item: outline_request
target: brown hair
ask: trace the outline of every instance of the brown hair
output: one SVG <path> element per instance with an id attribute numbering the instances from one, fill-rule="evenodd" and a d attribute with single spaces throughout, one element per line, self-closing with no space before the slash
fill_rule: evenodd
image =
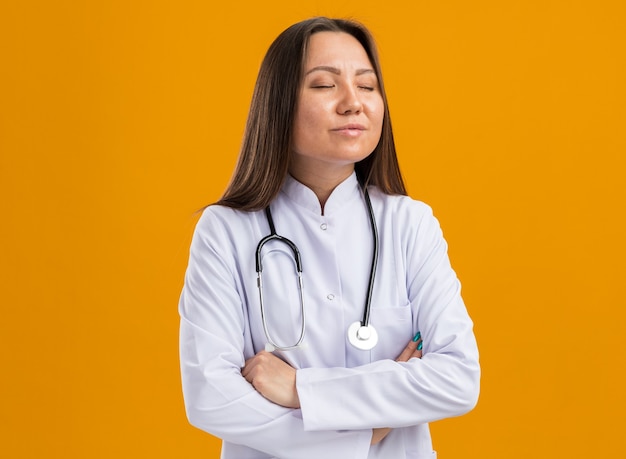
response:
<path id="1" fill-rule="evenodd" d="M 406 194 L 397 159 L 390 118 L 379 59 L 373 37 L 362 24 L 348 20 L 317 17 L 294 24 L 279 35 L 269 48 L 261 65 L 253 94 L 238 162 L 228 187 L 217 204 L 248 211 L 259 210 L 269 205 L 279 192 L 288 172 L 293 130 L 293 121 L 300 88 L 309 39 L 314 33 L 325 31 L 348 33 L 357 39 L 364 48 L 375 70 L 384 104 L 384 115 L 381 137 L 375 149 L 369 156 L 354 165 L 357 177 L 362 186 L 374 185 L 387 194 Z"/>

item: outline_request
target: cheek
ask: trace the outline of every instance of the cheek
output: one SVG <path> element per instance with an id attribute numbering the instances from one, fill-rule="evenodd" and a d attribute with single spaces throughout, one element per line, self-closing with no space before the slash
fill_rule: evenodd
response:
<path id="1" fill-rule="evenodd" d="M 306 154 L 311 147 L 311 144 L 314 138 L 315 122 L 315 118 L 310 111 L 305 108 L 298 111 L 294 120 L 293 133 L 293 148 L 295 152 L 302 154 Z"/>
<path id="2" fill-rule="evenodd" d="M 384 111 L 381 106 L 380 110 L 376 112 L 375 116 L 371 119 L 373 127 L 374 125 L 377 139 L 379 139 L 382 134 L 382 130 L 384 115 Z"/>
<path id="3" fill-rule="evenodd" d="M 315 131 L 320 129 L 323 127 L 324 123 L 323 113 L 314 107 L 306 106 L 297 111 L 294 126 L 294 133 L 297 137 L 304 138 L 313 136 L 314 137 L 316 136 Z"/>
<path id="4" fill-rule="evenodd" d="M 303 109 L 299 112 L 298 117 L 299 128 L 304 131 L 309 129 L 317 123 L 317 118 L 314 111 L 307 107 Z"/>
<path id="5" fill-rule="evenodd" d="M 380 130 L 382 130 L 382 126 L 384 115 L 384 104 L 381 97 L 376 99 L 371 100 L 368 105 L 370 122 Z"/>

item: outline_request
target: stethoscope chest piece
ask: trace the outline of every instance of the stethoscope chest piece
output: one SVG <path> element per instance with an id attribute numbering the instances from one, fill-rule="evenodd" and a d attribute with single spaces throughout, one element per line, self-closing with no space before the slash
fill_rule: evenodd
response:
<path id="1" fill-rule="evenodd" d="M 263 327 L 267 340 L 266 351 L 271 352 L 278 350 L 285 351 L 302 347 L 306 326 L 302 277 L 302 265 L 300 253 L 295 243 L 284 237 L 277 235 L 269 205 L 265 211 L 270 230 L 270 234 L 261 239 L 257 246 L 255 257 L 260 308 Z M 301 325 L 300 334 L 298 340 L 295 344 L 281 346 L 271 339 L 265 314 L 262 285 L 262 258 L 261 253 L 264 245 L 270 241 L 277 241 L 287 244 L 293 252 L 298 278 L 300 301 Z M 373 245 L 372 263 L 370 269 L 370 275 L 362 321 L 355 322 L 348 328 L 348 339 L 355 348 L 362 350 L 371 350 L 378 343 L 378 335 L 374 327 L 369 324 L 369 318 L 378 254 L 378 235 L 374 212 L 367 188 L 363 188 L 363 192 L 369 216 L 372 231 Z"/>
<path id="2" fill-rule="evenodd" d="M 364 326 L 358 321 L 353 323 L 352 323 L 348 329 L 348 339 L 351 344 L 358 349 L 363 350 L 370 350 L 375 347 L 378 341 L 378 335 L 375 329 L 372 325 Z"/>

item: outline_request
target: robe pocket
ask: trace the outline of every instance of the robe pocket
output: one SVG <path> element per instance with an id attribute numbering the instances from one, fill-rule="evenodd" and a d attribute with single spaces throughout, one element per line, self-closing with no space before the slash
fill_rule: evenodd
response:
<path id="1" fill-rule="evenodd" d="M 402 307 L 390 307 L 372 308 L 371 313 L 370 322 L 376 330 L 378 335 L 378 344 L 371 350 L 371 360 L 391 359 L 395 360 L 413 337 L 413 324 L 411 308 L 407 305 Z"/>

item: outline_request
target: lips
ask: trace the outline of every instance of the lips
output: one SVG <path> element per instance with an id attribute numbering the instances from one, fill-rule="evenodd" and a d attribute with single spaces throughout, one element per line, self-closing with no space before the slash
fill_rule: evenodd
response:
<path id="1" fill-rule="evenodd" d="M 332 130 L 335 131 L 362 131 L 366 129 L 363 125 L 355 123 L 351 123 L 339 127 Z"/>

